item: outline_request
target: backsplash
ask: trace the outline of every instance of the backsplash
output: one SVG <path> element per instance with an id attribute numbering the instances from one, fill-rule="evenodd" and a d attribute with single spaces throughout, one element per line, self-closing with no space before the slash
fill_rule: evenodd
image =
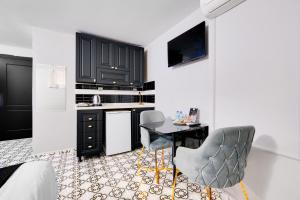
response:
<path id="1" fill-rule="evenodd" d="M 100 95 L 101 99 L 101 103 L 130 103 L 139 102 L 139 96 L 137 95 L 125 95 L 111 94 L 109 95 Z M 128 90 L 132 91 L 133 89 L 134 88 L 127 87 L 123 87 L 107 86 L 92 84 L 76 84 L 76 89 L 81 89 L 98 90 L 98 87 L 100 87 L 104 90 L 120 90 L 125 91 L 123 90 Z M 79 103 L 92 103 L 92 97 L 95 95 L 91 94 L 76 94 L 76 104 Z M 143 87 L 137 90 L 141 91 L 155 90 L 155 83 L 156 82 L 153 81 L 144 83 Z M 148 103 L 155 103 L 155 95 L 153 94 L 142 95 L 143 101 L 143 102 Z"/>
<path id="2" fill-rule="evenodd" d="M 100 88 L 104 90 L 135 90 L 142 91 L 151 90 L 155 90 L 155 81 L 150 81 L 152 82 L 145 82 L 143 86 L 143 87 L 136 88 L 127 86 L 108 86 L 96 84 L 85 84 L 77 83 L 76 85 L 76 89 L 89 89 L 98 90 L 98 88 Z"/>
<path id="3" fill-rule="evenodd" d="M 139 96 L 137 95 L 100 95 L 101 99 L 101 103 L 130 103 L 139 102 Z M 92 103 L 92 99 L 93 95 L 83 94 L 77 94 L 76 97 L 76 104 L 79 103 Z M 148 103 L 155 103 L 155 95 L 143 95 L 143 102 Z"/>

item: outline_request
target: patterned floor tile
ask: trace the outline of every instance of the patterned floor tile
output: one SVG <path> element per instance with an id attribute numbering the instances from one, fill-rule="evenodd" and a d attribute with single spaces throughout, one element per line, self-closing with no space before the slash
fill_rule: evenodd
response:
<path id="1" fill-rule="evenodd" d="M 32 155 L 31 139 L 21 139 L 19 140 L 4 141 L 0 142 L 0 168 L 27 161 L 42 160 L 47 160 L 51 162 L 56 172 L 59 192 L 58 200 L 65 200 L 73 199 L 80 200 L 106 200 L 121 199 L 125 200 L 129 199 L 138 200 L 171 200 L 171 194 L 172 176 L 171 172 L 161 172 L 159 185 L 155 183 L 154 172 L 141 171 L 140 176 L 137 175 L 137 159 L 140 151 L 135 151 L 113 156 L 96 157 L 84 160 L 79 164 L 76 157 L 76 149 L 40 154 L 36 155 Z M 188 182 L 188 178 L 181 174 L 178 178 L 178 183 L 175 192 L 175 198 L 179 200 L 183 199 L 194 200 L 206 200 L 206 195 L 205 190 L 195 183 Z M 151 153 L 144 154 L 143 165 L 154 166 L 154 155 Z M 223 199 L 221 192 L 213 190 L 213 200 L 219 200 Z M 167 152 L 165 156 L 165 161 L 166 165 L 170 165 L 169 153 Z"/>

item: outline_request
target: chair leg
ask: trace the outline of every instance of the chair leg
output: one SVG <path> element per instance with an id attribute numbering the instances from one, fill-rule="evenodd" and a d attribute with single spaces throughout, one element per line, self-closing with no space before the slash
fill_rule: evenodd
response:
<path id="1" fill-rule="evenodd" d="M 157 159 L 157 150 L 155 150 L 155 173 L 156 183 L 159 184 L 159 173 Z"/>
<path id="2" fill-rule="evenodd" d="M 242 180 L 240 183 L 240 186 L 243 192 L 245 199 L 245 200 L 249 200 L 247 191 L 245 186 Z"/>
<path id="3" fill-rule="evenodd" d="M 141 164 L 141 159 L 144 152 L 144 146 L 142 146 L 142 148 L 139 154 L 138 163 L 138 171 L 137 175 L 140 176 Z"/>
<path id="4" fill-rule="evenodd" d="M 172 200 L 176 199 L 175 198 L 175 191 L 176 185 L 177 177 L 179 170 L 176 169 L 175 174 L 174 180 L 172 186 L 172 195 L 171 196 Z"/>
<path id="5" fill-rule="evenodd" d="M 162 155 L 161 159 L 162 163 L 162 168 L 166 167 L 165 166 L 164 159 L 164 146 L 162 146 Z"/>
<path id="6" fill-rule="evenodd" d="M 205 189 L 207 193 L 207 196 L 209 200 L 212 200 L 212 196 L 211 187 L 207 186 Z"/>

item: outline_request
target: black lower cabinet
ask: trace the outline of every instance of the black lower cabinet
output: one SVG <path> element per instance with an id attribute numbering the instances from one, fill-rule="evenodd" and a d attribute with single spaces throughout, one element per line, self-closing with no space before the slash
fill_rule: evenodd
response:
<path id="1" fill-rule="evenodd" d="M 132 109 L 131 130 L 132 128 L 131 143 L 131 149 L 134 150 L 142 147 L 141 140 L 141 136 L 140 129 L 139 124 L 140 126 L 140 116 L 141 112 L 148 110 L 154 110 L 154 108 L 135 108 L 137 109 Z"/>
<path id="2" fill-rule="evenodd" d="M 101 110 L 82 110 L 77 112 L 77 156 L 81 162 L 81 156 L 86 156 L 99 155 L 103 150 L 104 124 L 103 111 Z"/>

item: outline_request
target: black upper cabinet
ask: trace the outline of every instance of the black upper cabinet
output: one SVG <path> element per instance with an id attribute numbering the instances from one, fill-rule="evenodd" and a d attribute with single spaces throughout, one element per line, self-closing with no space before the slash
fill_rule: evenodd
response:
<path id="1" fill-rule="evenodd" d="M 77 39 L 76 46 L 76 80 L 77 82 L 90 83 L 95 83 L 96 81 L 96 40 L 94 37 L 87 35 L 80 34 L 76 34 L 76 41 Z"/>
<path id="2" fill-rule="evenodd" d="M 128 86 L 129 84 L 129 72 L 120 71 L 105 69 L 101 69 L 97 68 L 97 83 L 99 83 L 109 85 L 121 85 Z"/>
<path id="3" fill-rule="evenodd" d="M 138 87 L 143 85 L 144 81 L 144 49 L 139 47 L 131 47 L 129 51 L 130 59 L 129 66 L 130 64 L 130 85 L 136 86 Z"/>
<path id="4" fill-rule="evenodd" d="M 98 39 L 97 44 L 97 56 L 96 54 L 97 60 L 97 68 L 106 69 L 114 69 L 114 65 L 113 64 L 114 60 L 113 59 L 113 44 L 109 41 L 108 40 Z"/>
<path id="5" fill-rule="evenodd" d="M 77 33 L 77 82 L 90 83 L 96 83 L 106 85 L 112 85 L 133 86 L 140 87 L 143 83 L 144 63 L 143 59 L 144 55 L 144 49 L 139 47 L 103 38 L 84 34 Z"/>
<path id="6" fill-rule="evenodd" d="M 128 45 L 126 45 L 118 43 L 114 43 L 114 69 L 117 70 L 129 71 L 129 56 Z"/>

